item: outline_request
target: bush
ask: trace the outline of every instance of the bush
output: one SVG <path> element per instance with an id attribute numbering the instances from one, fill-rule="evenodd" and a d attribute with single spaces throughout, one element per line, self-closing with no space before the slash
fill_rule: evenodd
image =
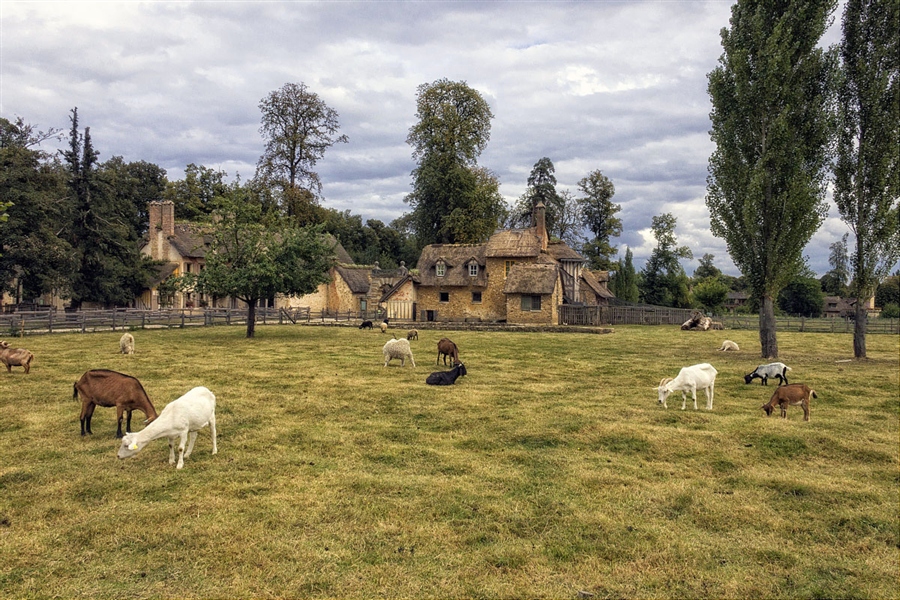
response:
<path id="1" fill-rule="evenodd" d="M 893 303 L 887 303 L 882 309 L 880 316 L 883 318 L 900 318 L 900 305 Z"/>

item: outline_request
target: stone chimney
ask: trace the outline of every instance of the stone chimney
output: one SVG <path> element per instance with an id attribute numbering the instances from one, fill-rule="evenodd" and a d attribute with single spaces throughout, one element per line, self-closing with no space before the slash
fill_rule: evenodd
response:
<path id="1" fill-rule="evenodd" d="M 541 241 L 541 249 L 546 251 L 548 247 L 549 239 L 546 226 L 546 207 L 540 200 L 534 209 L 534 218 L 536 234 Z"/>
<path id="2" fill-rule="evenodd" d="M 166 253 L 166 242 L 168 237 L 174 235 L 174 203 L 170 201 L 154 201 L 148 203 L 148 233 L 150 257 L 155 260 L 168 260 L 168 257 L 163 255 Z"/>

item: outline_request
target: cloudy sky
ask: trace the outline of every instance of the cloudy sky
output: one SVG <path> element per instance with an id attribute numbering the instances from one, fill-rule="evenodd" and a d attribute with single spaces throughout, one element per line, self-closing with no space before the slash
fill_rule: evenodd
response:
<path id="1" fill-rule="evenodd" d="M 677 218 L 677 241 L 691 248 L 696 259 L 683 262 L 689 275 L 708 251 L 723 271 L 738 275 L 721 240 L 711 236 L 704 198 L 710 143 L 706 78 L 721 54 L 719 31 L 728 24 L 732 2 L 719 0 L 595 1 L 242 1 L 150 2 L 0 1 L 0 117 L 21 118 L 40 129 L 69 127 L 69 111 L 77 105 L 82 128 L 88 125 L 101 161 L 119 155 L 127 161 L 149 161 L 166 169 L 170 180 L 180 179 L 188 163 L 224 170 L 229 176 L 252 177 L 264 144 L 259 132 L 259 100 L 286 83 L 304 83 L 337 112 L 348 143 L 332 147 L 317 167 L 324 185 L 324 205 L 388 223 L 410 209 L 404 201 L 415 164 L 405 137 L 415 121 L 416 86 L 443 78 L 465 82 L 484 96 L 494 115 L 490 141 L 479 162 L 500 177 L 501 192 L 510 204 L 525 191 L 527 177 L 537 160 L 548 156 L 555 164 L 559 190 L 577 191 L 577 181 L 597 168 L 613 181 L 625 229 L 617 244 L 631 247 L 639 270 L 655 244 L 649 228 L 653 216 L 671 211 Z M 828 246 L 848 231 L 834 208 L 804 253 L 819 276 L 828 270 Z M 823 44 L 839 40 L 839 13 Z"/>

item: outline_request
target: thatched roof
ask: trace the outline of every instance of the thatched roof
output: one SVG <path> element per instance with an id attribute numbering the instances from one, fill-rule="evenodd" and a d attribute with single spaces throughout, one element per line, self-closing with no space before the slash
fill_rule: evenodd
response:
<path id="1" fill-rule="evenodd" d="M 338 263 L 348 265 L 353 264 L 353 259 L 337 239 L 333 235 L 326 233 L 325 236 L 327 242 L 332 244 L 336 259 Z"/>
<path id="2" fill-rule="evenodd" d="M 157 271 L 147 284 L 150 289 L 154 288 L 164 281 L 175 272 L 179 265 L 176 263 L 166 263 L 152 267 Z"/>
<path id="3" fill-rule="evenodd" d="M 485 257 L 498 258 L 534 257 L 539 255 L 541 251 L 541 240 L 536 234 L 534 228 L 522 230 L 506 230 L 495 233 L 486 244 Z"/>
<path id="4" fill-rule="evenodd" d="M 503 291 L 507 294 L 539 294 L 544 295 L 553 293 L 559 276 L 556 264 L 516 264 L 511 266 Z"/>
<path id="5" fill-rule="evenodd" d="M 174 234 L 168 237 L 168 241 L 172 244 L 182 257 L 191 258 L 204 258 L 211 238 L 203 234 L 198 225 L 186 223 L 187 224 L 175 224 L 174 229 Z"/>
<path id="6" fill-rule="evenodd" d="M 585 268 L 582 272 L 582 279 L 587 286 L 599 297 L 610 299 L 615 298 L 614 294 L 610 292 L 606 284 L 609 280 L 609 275 L 608 271 L 591 271 Z"/>
<path id="7" fill-rule="evenodd" d="M 557 261 L 573 261 L 586 262 L 586 259 L 573 249 L 568 246 L 565 242 L 559 241 L 555 241 L 548 244 L 547 253 Z"/>
<path id="8" fill-rule="evenodd" d="M 419 275 L 419 284 L 423 286 L 486 286 L 485 257 L 485 244 L 432 244 L 424 248 L 417 264 L 417 268 Z M 442 278 L 436 276 L 436 265 L 442 262 L 445 266 L 445 274 Z M 477 277 L 472 277 L 469 273 L 469 265 L 473 262 L 479 266 Z"/>
<path id="9" fill-rule="evenodd" d="M 347 284 L 353 294 L 367 294 L 370 289 L 370 283 L 371 267 L 354 267 L 343 265 L 338 265 L 335 268 Z"/>

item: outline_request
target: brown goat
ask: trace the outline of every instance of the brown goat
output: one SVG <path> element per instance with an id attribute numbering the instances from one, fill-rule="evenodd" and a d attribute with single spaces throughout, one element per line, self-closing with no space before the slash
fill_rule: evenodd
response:
<path id="1" fill-rule="evenodd" d="M 437 342 L 438 355 L 437 355 L 436 364 L 439 364 L 442 354 L 444 359 L 444 365 L 446 366 L 448 357 L 452 358 L 452 365 L 456 365 L 459 361 L 458 348 L 456 344 L 447 338 L 443 338 Z"/>
<path id="2" fill-rule="evenodd" d="M 811 398 L 817 398 L 816 392 L 804 384 L 789 384 L 776 389 L 768 403 L 761 407 L 769 417 L 777 405 L 780 409 L 782 418 L 786 418 L 786 410 L 789 405 L 795 406 L 800 405 L 804 412 L 804 420 L 809 422 L 809 416 L 810 412 L 809 405 Z"/>
<path id="3" fill-rule="evenodd" d="M 91 419 L 96 406 L 117 408 L 117 438 L 123 438 L 122 426 L 123 412 L 127 412 L 126 432 L 131 432 L 131 418 L 133 409 L 141 410 L 147 417 L 147 423 L 151 422 L 159 416 L 141 384 L 135 377 L 109 370 L 100 369 L 86 371 L 73 386 L 73 399 L 77 400 L 80 393 L 82 399 L 81 422 L 81 435 L 91 434 Z"/>
<path id="4" fill-rule="evenodd" d="M 17 348 L 11 348 L 8 342 L 4 341 L 0 341 L 0 360 L 6 367 L 9 373 L 12 371 L 12 366 L 22 366 L 27 375 L 30 371 L 30 365 L 34 357 L 33 353 L 25 349 Z"/>

